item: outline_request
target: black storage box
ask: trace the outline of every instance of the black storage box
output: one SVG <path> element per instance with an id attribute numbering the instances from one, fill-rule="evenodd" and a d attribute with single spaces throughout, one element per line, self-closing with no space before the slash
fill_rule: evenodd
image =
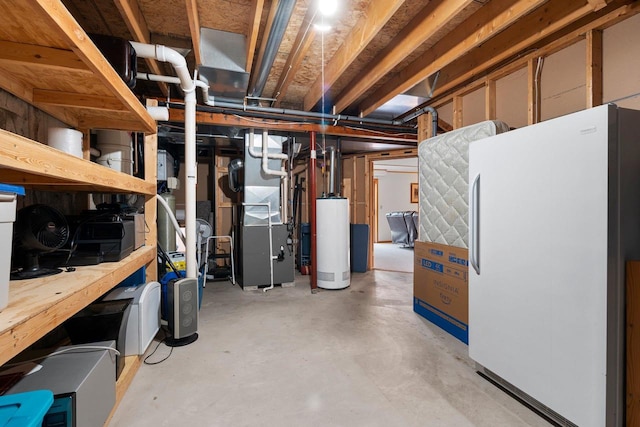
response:
<path id="1" fill-rule="evenodd" d="M 116 358 L 116 379 L 118 378 L 123 369 L 125 364 L 124 357 L 125 353 L 126 331 L 129 314 L 131 299 L 122 299 L 124 300 L 103 301 L 95 302 L 86 307 L 64 323 L 64 327 L 73 345 L 84 344 L 100 341 L 116 340 L 116 349 L 122 354 Z"/>

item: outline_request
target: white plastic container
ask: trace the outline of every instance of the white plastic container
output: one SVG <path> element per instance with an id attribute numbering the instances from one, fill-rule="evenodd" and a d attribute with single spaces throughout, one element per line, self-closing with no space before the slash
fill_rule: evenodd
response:
<path id="1" fill-rule="evenodd" d="M 349 209 L 348 198 L 324 198 L 316 200 L 316 219 L 317 269 L 317 286 L 324 289 L 344 289 L 350 285 Z"/>
<path id="2" fill-rule="evenodd" d="M 16 204 L 17 196 L 25 194 L 23 187 L 3 184 L 0 184 L 0 245 L 4 245 L 5 249 L 0 257 L 0 312 L 8 305 L 9 295 L 9 285 L 12 247 L 13 223 L 16 217 Z"/>
<path id="3" fill-rule="evenodd" d="M 48 145 L 52 147 L 80 158 L 84 157 L 82 149 L 83 145 L 83 133 L 74 129 L 57 127 L 48 128 L 48 137 L 47 141 Z"/>
<path id="4" fill-rule="evenodd" d="M 101 151 L 101 156 L 96 159 L 97 163 L 118 171 L 129 174 L 133 173 L 133 151 L 132 146 L 131 133 L 122 131 L 108 130 L 99 130 L 97 133 L 97 148 Z"/>

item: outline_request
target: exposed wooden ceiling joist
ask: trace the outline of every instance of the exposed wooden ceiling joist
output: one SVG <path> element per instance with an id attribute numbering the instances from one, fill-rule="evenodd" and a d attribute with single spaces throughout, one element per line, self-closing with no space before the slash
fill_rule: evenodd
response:
<path id="1" fill-rule="evenodd" d="M 263 60 L 266 49 L 267 43 L 272 26 L 275 18 L 279 0 L 273 0 L 267 18 L 266 25 L 264 31 L 262 35 L 262 39 L 259 50 L 256 57 L 254 65 L 260 67 Z M 256 82 L 257 74 L 252 72 L 250 76 L 250 81 L 249 86 L 250 88 L 254 87 Z"/>
<path id="2" fill-rule="evenodd" d="M 580 0 L 566 0 L 565 3 L 551 3 L 546 7 L 535 11 L 521 20 L 519 25 L 503 32 L 464 57 L 443 69 L 441 73 L 438 86 L 433 93 L 435 98 L 457 87 L 475 76 L 480 75 L 518 53 L 524 51 L 559 30 L 586 16 L 592 12 L 591 6 Z M 509 48 L 503 49 L 506 42 Z M 598 13 L 605 13 L 605 8 Z"/>
<path id="3" fill-rule="evenodd" d="M 441 30 L 449 21 L 453 19 L 473 1 L 469 0 L 457 0 L 453 1 L 441 0 L 435 0 L 426 5 L 412 20 L 389 44 L 374 60 L 372 66 L 366 69 L 354 79 L 352 84 L 348 85 L 347 90 L 340 94 L 335 102 L 334 109 L 336 113 L 341 112 L 355 101 L 369 89 L 381 78 L 389 72 L 421 45 Z"/>
<path id="4" fill-rule="evenodd" d="M 251 17 L 249 29 L 248 28 L 247 41 L 246 72 L 251 74 L 254 55 L 257 42 L 262 13 L 264 6 L 264 0 L 254 0 L 252 3 Z"/>
<path id="5" fill-rule="evenodd" d="M 298 68 L 307 54 L 315 38 L 316 33 L 312 27 L 316 9 L 312 7 L 308 9 L 293 46 L 297 47 L 288 57 L 273 94 L 272 98 L 276 99 L 274 106 L 278 107 L 285 96 L 288 88 Z"/>
<path id="6" fill-rule="evenodd" d="M 446 66 L 476 47 L 484 43 L 547 1 L 548 0 L 493 0 L 486 5 L 460 25 L 460 31 L 452 32 L 433 46 L 427 53 L 418 58 L 381 87 L 373 96 L 363 102 L 360 107 L 361 114 L 365 116 L 374 111 L 399 93 L 403 93 L 434 73 Z M 538 23 L 537 30 L 543 30 Z M 567 0 L 567 4 L 574 2 Z M 521 28 L 520 22 L 517 28 Z M 584 4 L 584 0 L 580 2 Z"/>
<path id="7" fill-rule="evenodd" d="M 608 1 L 606 0 L 588 0 L 588 1 L 591 5 L 592 6 L 594 11 L 597 11 L 607 6 Z"/>
<path id="8" fill-rule="evenodd" d="M 319 75 L 304 100 L 304 110 L 311 110 L 320 99 L 327 88 L 334 84 L 346 69 L 358 56 L 404 2 L 406 0 L 387 0 L 383 1 L 374 1 L 370 2 L 368 7 L 344 41 L 342 45 L 325 67 L 324 74 Z M 471 0 L 456 0 L 456 2 L 468 2 Z"/>
<path id="9" fill-rule="evenodd" d="M 484 78 L 476 80 L 462 87 L 454 83 L 462 81 L 464 77 L 448 79 L 443 86 L 438 89 L 430 105 L 435 108 L 439 108 L 450 100 L 452 92 L 454 96 L 471 92 L 484 85 L 487 80 L 494 81 L 502 78 L 521 68 L 526 67 L 528 62 L 541 56 L 548 56 L 584 38 L 591 31 L 601 31 L 627 18 L 640 13 L 640 2 L 632 0 L 616 0 L 605 9 L 599 10 L 594 17 L 585 17 L 565 27 L 553 41 L 543 40 L 539 42 L 542 46 L 528 51 L 530 52 L 490 73 Z M 486 68 L 478 66 L 472 74 L 476 76 L 486 73 Z M 455 71 L 447 71 L 447 74 L 457 75 Z M 446 67 L 452 70 L 455 67 Z M 472 72 L 467 72 L 467 77 Z"/>
<path id="10" fill-rule="evenodd" d="M 142 12 L 136 0 L 114 0 L 114 1 L 135 41 L 148 44 L 151 43 L 151 35 Z M 157 61 L 148 58 L 144 60 L 154 74 L 162 75 L 163 73 Z M 161 82 L 157 82 L 160 89 L 165 96 L 168 94 L 168 88 L 166 84 Z"/>
<path id="11" fill-rule="evenodd" d="M 200 23 L 197 5 L 197 0 L 185 0 L 187 15 L 191 37 L 194 55 L 195 55 L 196 67 L 202 64 L 202 60 L 200 50 Z"/>

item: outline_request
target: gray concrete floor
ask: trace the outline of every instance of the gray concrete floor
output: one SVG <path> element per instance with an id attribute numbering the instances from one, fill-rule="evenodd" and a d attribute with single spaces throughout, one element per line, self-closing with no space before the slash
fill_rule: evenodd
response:
<path id="1" fill-rule="evenodd" d="M 268 292 L 246 291 L 227 282 L 209 282 L 205 289 L 200 317 L 198 341 L 186 347 L 175 348 L 170 358 L 159 365 L 141 367 L 112 420 L 111 426 L 485 426 L 549 426 L 547 422 L 476 374 L 465 345 L 412 311 L 412 274 L 376 270 L 365 273 L 353 273 L 351 287 L 344 290 L 310 293 L 307 276 L 297 276 L 295 288 L 276 288 Z M 169 349 L 162 344 L 151 360 L 157 360 L 168 354 Z"/>

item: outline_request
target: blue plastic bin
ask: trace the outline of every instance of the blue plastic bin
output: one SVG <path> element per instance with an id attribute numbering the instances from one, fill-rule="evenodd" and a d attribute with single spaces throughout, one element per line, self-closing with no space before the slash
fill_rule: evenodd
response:
<path id="1" fill-rule="evenodd" d="M 36 391 L 0 396 L 0 427 L 41 427 L 44 417 L 51 406 L 53 402 L 53 393 L 49 390 L 36 390 Z"/>

